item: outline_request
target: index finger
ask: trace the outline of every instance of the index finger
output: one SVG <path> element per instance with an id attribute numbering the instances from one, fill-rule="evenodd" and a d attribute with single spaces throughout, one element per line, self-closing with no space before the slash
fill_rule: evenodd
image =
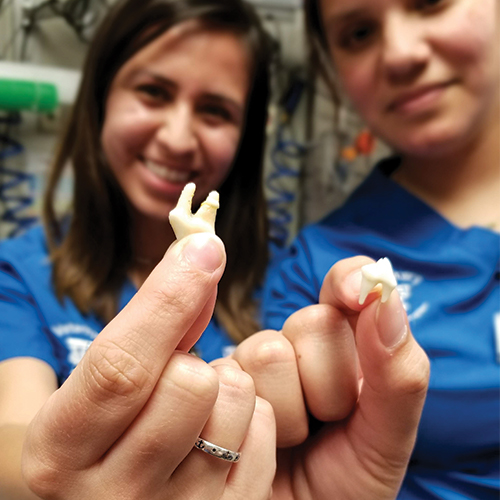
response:
<path id="1" fill-rule="evenodd" d="M 39 450 L 51 450 L 50 456 L 60 461 L 62 457 L 71 457 L 71 467 L 77 469 L 84 468 L 97 461 L 126 429 L 146 403 L 171 355 L 186 335 L 195 340 L 204 330 L 212 313 L 217 284 L 222 275 L 225 263 L 224 247 L 219 237 L 205 233 L 199 233 L 186 237 L 172 246 L 135 296 L 119 315 L 99 334 L 78 366 L 59 390 L 52 395 L 31 426 L 31 442 Z"/>
<path id="2" fill-rule="evenodd" d="M 366 256 L 356 256 L 339 261 L 335 263 L 324 278 L 319 297 L 319 303 L 331 305 L 348 316 L 355 316 L 380 295 L 375 292 L 371 292 L 367 297 L 363 305 L 359 305 L 360 288 L 361 284 L 361 267 L 374 262 L 374 260 Z"/>

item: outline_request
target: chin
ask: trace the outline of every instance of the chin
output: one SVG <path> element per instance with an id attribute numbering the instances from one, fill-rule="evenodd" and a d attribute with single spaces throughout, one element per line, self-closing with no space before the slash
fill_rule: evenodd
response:
<path id="1" fill-rule="evenodd" d="M 168 222 L 169 213 L 173 209 L 175 205 L 169 204 L 161 204 L 141 203 L 139 204 L 134 204 L 134 208 L 136 213 L 138 217 L 144 220 L 147 219 L 151 221 L 162 222 Z"/>
<path id="2" fill-rule="evenodd" d="M 434 127 L 430 129 L 406 131 L 403 136 L 397 140 L 392 141 L 393 148 L 402 154 L 417 157 L 437 158 L 453 154 L 464 147 L 469 141 L 470 137 L 461 130 L 456 127 Z"/>
<path id="3" fill-rule="evenodd" d="M 169 207 L 161 210 L 157 209 L 155 210 L 151 210 L 148 212 L 144 214 L 144 216 L 153 220 L 155 220 L 159 222 L 168 222 L 169 215 L 170 211 L 175 207 Z"/>

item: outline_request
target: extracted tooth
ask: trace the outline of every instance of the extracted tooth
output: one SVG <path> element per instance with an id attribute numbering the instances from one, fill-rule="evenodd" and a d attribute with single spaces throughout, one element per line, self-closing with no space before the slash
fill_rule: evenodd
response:
<path id="1" fill-rule="evenodd" d="M 213 191 L 209 193 L 206 199 L 201 205 L 196 213 L 195 218 L 205 221 L 210 227 L 213 233 L 215 230 L 215 222 L 217 210 L 219 207 L 219 195 L 217 191 Z"/>
<path id="2" fill-rule="evenodd" d="M 210 232 L 215 234 L 215 222 L 217 209 L 219 208 L 219 194 L 215 191 L 210 192 L 207 198 L 201 205 L 196 214 L 192 214 L 192 202 L 196 188 L 195 183 L 188 183 L 184 188 L 180 196 L 176 207 L 169 213 L 169 220 L 171 225 L 178 240 L 189 234 L 201 232 Z"/>
<path id="3" fill-rule="evenodd" d="M 387 258 L 381 258 L 375 263 L 366 265 L 361 267 L 362 278 L 359 301 L 361 305 L 365 302 L 367 296 L 373 288 L 380 284 L 382 288 L 381 301 L 386 303 L 391 293 L 397 285 L 397 283 L 390 260 Z"/>

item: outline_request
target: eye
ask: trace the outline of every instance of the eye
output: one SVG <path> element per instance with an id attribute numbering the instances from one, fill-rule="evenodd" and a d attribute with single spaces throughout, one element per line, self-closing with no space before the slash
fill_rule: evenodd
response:
<path id="1" fill-rule="evenodd" d="M 446 3 L 446 0 L 417 0 L 416 5 L 417 10 L 426 11 L 430 11 L 438 9 Z"/>
<path id="2" fill-rule="evenodd" d="M 168 101 L 171 97 L 170 93 L 166 89 L 161 86 L 153 84 L 144 84 L 138 86 L 137 89 L 139 93 L 144 96 L 147 100 L 157 102 L 163 102 Z"/>
<path id="3" fill-rule="evenodd" d="M 224 107 L 219 105 L 213 104 L 206 104 L 201 107 L 201 112 L 205 115 L 209 117 L 217 119 L 223 121 L 232 121 L 232 115 L 230 111 Z"/>
<path id="4" fill-rule="evenodd" d="M 360 22 L 347 26 L 341 31 L 339 39 L 339 44 L 343 49 L 350 50 L 360 50 L 369 44 L 376 34 L 377 29 L 375 23 L 367 21 L 368 22 Z"/>

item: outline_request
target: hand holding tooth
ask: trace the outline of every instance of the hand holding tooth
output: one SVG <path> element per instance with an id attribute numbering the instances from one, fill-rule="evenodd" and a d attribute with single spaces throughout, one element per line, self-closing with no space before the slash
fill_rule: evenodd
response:
<path id="1" fill-rule="evenodd" d="M 219 208 L 219 194 L 215 191 L 210 192 L 207 198 L 201 205 L 196 214 L 192 214 L 192 202 L 196 187 L 194 183 L 189 183 L 184 188 L 180 196 L 176 207 L 169 213 L 169 220 L 177 239 L 181 239 L 189 234 L 204 232 L 215 233 L 215 221 L 217 209 Z"/>
<path id="2" fill-rule="evenodd" d="M 389 261 L 385 259 L 376 264 L 365 255 L 339 261 L 330 269 L 323 282 L 318 303 L 297 311 L 288 318 L 280 331 L 266 330 L 252 335 L 239 344 L 231 357 L 217 362 L 221 364 L 232 363 L 246 371 L 254 380 L 256 393 L 272 405 L 277 427 L 277 472 L 273 487 L 273 499 L 356 500 L 393 500 L 397 497 L 414 445 L 429 378 L 429 361 L 412 336 L 406 313 L 397 291 L 389 293 L 396 284 Z M 360 272 L 362 268 L 367 295 L 379 282 L 384 287 L 382 295 L 391 295 L 383 304 L 375 292 L 360 306 Z"/>
<path id="3" fill-rule="evenodd" d="M 375 263 L 366 265 L 361 268 L 362 280 L 359 301 L 360 305 L 364 304 L 366 298 L 370 291 L 376 286 L 380 284 L 382 289 L 381 296 L 381 302 L 386 302 L 388 299 L 391 293 L 397 285 L 397 283 L 390 260 L 387 258 L 381 258 Z"/>

